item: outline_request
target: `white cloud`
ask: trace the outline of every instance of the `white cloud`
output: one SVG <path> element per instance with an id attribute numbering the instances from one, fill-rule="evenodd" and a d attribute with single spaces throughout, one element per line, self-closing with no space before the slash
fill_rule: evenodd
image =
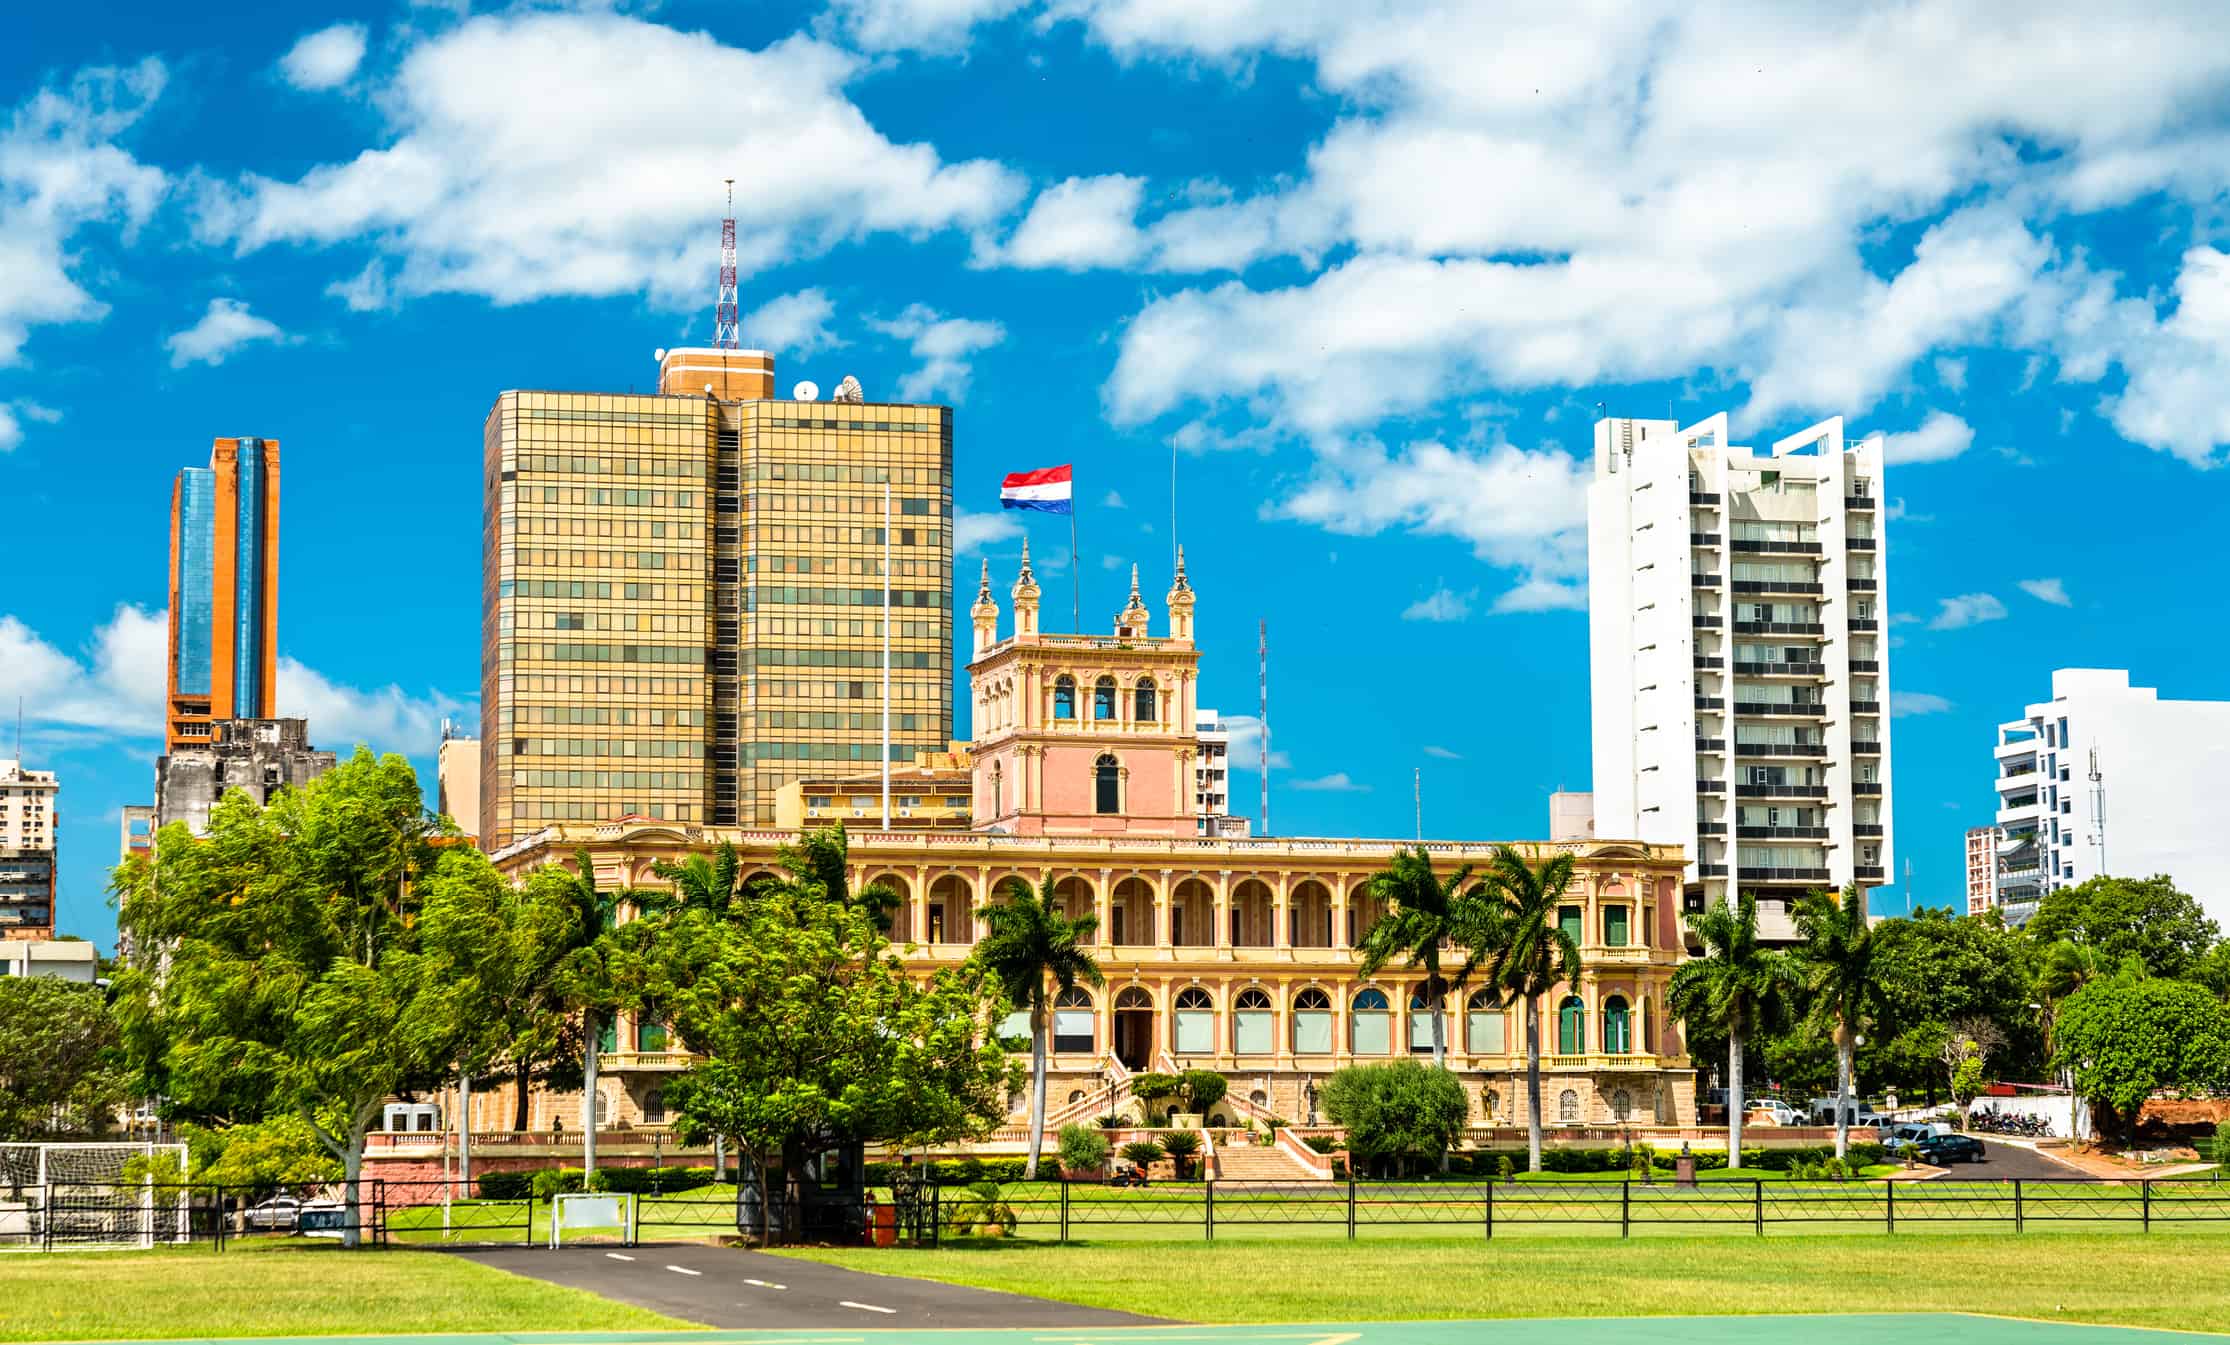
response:
<path id="1" fill-rule="evenodd" d="M 1023 530 L 1013 514 L 1003 509 L 997 512 L 979 513 L 956 507 L 953 530 L 955 555 L 972 554 L 999 543 L 1022 537 Z"/>
<path id="2" fill-rule="evenodd" d="M 1262 721 L 1258 715 L 1226 714 L 1218 717 L 1231 737 L 1226 751 L 1230 770 L 1259 775 L 1262 740 Z M 1290 769 L 1292 763 L 1287 753 L 1273 746 L 1269 755 L 1269 766 L 1274 771 Z"/>
<path id="3" fill-rule="evenodd" d="M 1535 576 L 1526 579 L 1497 598 L 1491 610 L 1499 614 L 1572 610 L 1585 611 L 1587 607 L 1587 589 L 1584 581 L 1577 580 L 1566 582 Z"/>
<path id="4" fill-rule="evenodd" d="M 2230 381 L 2230 255 L 2211 247 L 2196 247 L 2185 253 L 2175 287 L 2176 311 L 2155 323 L 2147 301 L 2124 301 L 2098 319 L 2107 334 L 2097 339 L 2102 347 L 2114 350 L 2128 377 L 2124 392 L 2106 402 L 2105 411 L 2114 428 L 2130 440 L 2169 452 L 2196 466 L 2216 465 L 2225 460 L 2216 451 L 2230 441 L 2230 405 L 2221 394 Z"/>
<path id="5" fill-rule="evenodd" d="M 375 258 L 354 276 L 329 283 L 324 291 L 327 296 L 341 299 L 351 312 L 381 311 L 392 307 L 395 300 L 385 262 Z"/>
<path id="6" fill-rule="evenodd" d="M 343 23 L 310 33 L 300 38 L 281 60 L 280 71 L 286 82 L 298 90 L 323 91 L 338 87 L 353 78 L 367 50 L 367 30 L 363 24 Z"/>
<path id="7" fill-rule="evenodd" d="M 1947 389 L 1954 392 L 1963 391 L 1966 387 L 1968 372 L 1968 363 L 1964 358 L 1946 357 L 1936 358 L 1934 365 L 1938 381 Z"/>
<path id="8" fill-rule="evenodd" d="M 290 338 L 275 323 L 253 314 L 245 301 L 221 297 L 212 299 L 203 315 L 193 326 L 173 334 L 164 340 L 172 368 L 182 368 L 193 363 L 219 364 L 243 346 L 259 341 L 286 343 Z"/>
<path id="9" fill-rule="evenodd" d="M 996 19 L 1028 7 L 1030 0 L 834 0 L 829 9 L 841 32 L 866 51 L 918 50 L 932 52 L 953 52 L 961 49 L 969 30 L 976 24 Z"/>
<path id="10" fill-rule="evenodd" d="M 231 241 L 242 253 L 277 244 L 365 244 L 393 265 L 387 281 L 396 297 L 465 292 L 512 304 L 554 295 L 642 294 L 692 307 L 713 281 L 722 176 L 740 177 L 735 206 L 744 269 L 815 257 L 841 242 L 878 234 L 978 233 L 1006 213 L 1022 191 L 1018 178 L 991 161 L 948 163 L 928 144 L 896 144 L 878 131 L 842 90 L 867 67 L 860 56 L 801 34 L 751 51 L 619 13 L 517 9 L 470 18 L 416 37 L 371 100 L 386 120 L 381 142 L 347 160 L 317 165 L 291 182 L 251 174 L 203 193 L 198 224 L 202 237 Z"/>
<path id="11" fill-rule="evenodd" d="M 1893 718 L 1944 713 L 1953 709 L 1952 702 L 1942 696 L 1923 692 L 1905 691 L 1892 689 L 1890 711 Z"/>
<path id="12" fill-rule="evenodd" d="M 2043 578 L 2019 580 L 2018 586 L 2032 597 L 2051 605 L 2066 607 L 2073 605 L 2060 577 Z"/>
<path id="13" fill-rule="evenodd" d="M 2005 618 L 2008 613 L 2003 601 L 1988 593 L 1969 593 L 1939 600 L 1939 612 L 1927 624 L 1930 630 L 1951 630 Z"/>
<path id="14" fill-rule="evenodd" d="M 118 225 L 127 233 L 147 220 L 168 187 L 163 172 L 139 162 L 118 143 L 162 93 L 167 77 L 164 64 L 151 58 L 130 67 L 92 67 L 78 71 L 64 88 L 44 87 L 16 106 L 0 136 L 0 368 L 16 364 L 33 325 L 95 320 L 106 314 L 107 306 L 79 284 L 78 275 L 92 269 L 83 250 L 72 245 L 89 225 Z"/>
<path id="15" fill-rule="evenodd" d="M 144 737 L 161 735 L 166 687 L 167 613 L 119 604 L 108 621 L 96 629 L 80 655 L 60 651 L 14 615 L 0 615 L 0 700 L 11 714 L 20 696 L 28 723 L 88 730 L 100 736 Z"/>
<path id="16" fill-rule="evenodd" d="M 828 326 L 835 313 L 834 304 L 822 289 L 815 287 L 776 297 L 741 317 L 739 327 L 745 345 L 775 351 L 779 356 L 801 357 L 845 345 Z"/>
<path id="17" fill-rule="evenodd" d="M 1447 748 L 1435 745 L 1426 745 L 1422 750 L 1425 756 L 1443 760 L 1463 760 L 1462 755 Z"/>
<path id="18" fill-rule="evenodd" d="M 1297 790 L 1313 792 L 1370 792 L 1370 785 L 1354 782 L 1345 772 L 1335 772 L 1323 776 L 1290 782 L 1290 787 Z"/>
<path id="19" fill-rule="evenodd" d="M 1114 509 L 1121 509 L 1128 508 L 1120 493 L 1114 490 L 1109 490 L 1102 500 L 1103 507 Z"/>
<path id="20" fill-rule="evenodd" d="M 996 260 L 1015 267 L 1078 270 L 1132 265 L 1145 251 L 1146 241 L 1134 222 L 1142 197 L 1144 178 L 1110 175 L 1090 178 L 1070 178 L 1041 192 L 1004 247 L 996 252 Z"/>
<path id="21" fill-rule="evenodd" d="M 359 743 L 377 752 L 393 752 L 422 757 L 432 752 L 438 744 L 441 719 L 456 716 L 467 706 L 436 691 L 422 697 L 412 697 L 396 685 L 364 690 L 332 682 L 292 658 L 281 656 L 277 668 L 276 707 L 281 716 L 306 718 L 312 741 L 345 757 Z"/>
<path id="22" fill-rule="evenodd" d="M 1374 535 L 1396 527 L 1419 535 L 1455 537 L 1469 543 L 1481 561 L 1521 573 L 1518 589 L 1496 601 L 1496 610 L 1531 610 L 1571 604 L 1572 585 L 1585 574 L 1587 466 L 1556 450 L 1525 450 L 1502 442 L 1480 451 L 1455 450 L 1437 442 L 1415 443 L 1397 457 L 1370 440 L 1340 448 L 1323 447 L 1315 477 L 1286 498 L 1265 507 L 1270 515 L 1308 522 L 1340 535 Z"/>
<path id="23" fill-rule="evenodd" d="M 1960 416 L 1938 410 L 1930 412 L 1921 425 L 1912 430 L 1885 435 L 1884 460 L 1891 465 L 1905 465 L 1946 461 L 1957 458 L 1973 444 L 1974 431 Z"/>
<path id="24" fill-rule="evenodd" d="M 898 399 L 905 402 L 931 402 L 941 394 L 955 402 L 963 401 L 972 375 L 972 355 L 998 344 L 1005 336 L 1004 328 L 996 322 L 944 317 L 924 304 L 915 303 L 891 320 L 870 319 L 868 325 L 874 330 L 909 343 L 912 355 L 922 364 L 899 379 Z"/>
<path id="25" fill-rule="evenodd" d="M 20 400 L 10 403 L 0 401 L 0 453 L 12 452 L 23 440 L 22 421 L 26 419 L 43 424 L 57 423 L 62 417 L 59 411 L 29 400 Z"/>
<path id="26" fill-rule="evenodd" d="M 1458 622 L 1469 618 L 1472 603 L 1477 599 L 1478 589 L 1473 589 L 1461 594 L 1454 592 L 1443 584 L 1427 595 L 1410 604 L 1401 614 L 1405 621 Z"/>

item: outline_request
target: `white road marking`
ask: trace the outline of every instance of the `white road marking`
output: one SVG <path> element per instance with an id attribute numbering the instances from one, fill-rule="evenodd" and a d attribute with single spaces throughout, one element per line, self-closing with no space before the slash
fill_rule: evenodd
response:
<path id="1" fill-rule="evenodd" d="M 694 1269 L 668 1264 L 665 1268 L 676 1273 L 692 1276 L 701 1276 L 704 1272 Z"/>
<path id="2" fill-rule="evenodd" d="M 885 1314 L 895 1314 L 898 1310 L 887 1307 L 848 1300 L 839 1300 L 840 1305 L 851 1308 Z"/>
<path id="3" fill-rule="evenodd" d="M 783 1284 L 769 1282 L 754 1278 L 747 1278 L 744 1282 L 752 1286 L 775 1290 L 785 1290 L 787 1286 Z"/>
<path id="4" fill-rule="evenodd" d="M 604 1254 L 609 1258 L 625 1262 L 633 1262 L 636 1258 L 632 1256 L 614 1252 L 608 1252 Z"/>

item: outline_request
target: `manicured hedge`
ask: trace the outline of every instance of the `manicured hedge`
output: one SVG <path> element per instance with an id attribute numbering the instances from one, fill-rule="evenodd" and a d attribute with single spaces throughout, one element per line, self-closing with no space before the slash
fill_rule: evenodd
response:
<path id="1" fill-rule="evenodd" d="M 1021 1158 L 989 1158 L 965 1157 L 933 1159 L 926 1164 L 918 1162 L 914 1166 L 927 1170 L 931 1183 L 942 1186 L 967 1186 L 982 1182 L 1005 1184 L 1021 1181 L 1027 1161 Z M 871 1162 L 866 1165 L 866 1179 L 869 1187 L 889 1186 L 900 1165 L 895 1162 Z M 1061 1181 L 1060 1166 L 1055 1155 L 1049 1153 L 1040 1160 L 1038 1181 Z"/>
<path id="2" fill-rule="evenodd" d="M 555 1194 L 580 1192 L 585 1189 L 638 1194 L 675 1193 L 703 1187 L 716 1181 L 715 1170 L 708 1166 L 669 1166 L 653 1168 L 611 1166 L 598 1168 L 593 1185 L 584 1185 L 582 1168 L 570 1167 L 486 1173 L 475 1180 L 481 1199 L 513 1200 L 531 1197 L 546 1199 Z"/>

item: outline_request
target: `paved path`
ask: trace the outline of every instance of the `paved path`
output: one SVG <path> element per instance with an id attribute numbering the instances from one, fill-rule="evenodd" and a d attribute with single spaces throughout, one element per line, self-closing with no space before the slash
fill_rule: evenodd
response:
<path id="1" fill-rule="evenodd" d="M 1982 1179 L 1987 1180 L 2083 1178 L 2090 1174 L 2041 1154 L 2031 1147 L 1977 1136 L 1983 1141 L 1986 1156 L 1980 1162 L 1955 1164 L 1948 1171 L 1946 1180 Z"/>
<path id="2" fill-rule="evenodd" d="M 931 1329 L 996 1327 L 1063 1328 L 1154 1325 L 1159 1319 L 1000 1292 L 859 1271 L 724 1247 L 679 1244 L 612 1248 L 591 1246 L 553 1250 L 522 1247 L 462 1250 L 451 1254 L 512 1273 L 578 1288 L 709 1327 L 754 1329 L 855 1330 L 908 1327 Z"/>
<path id="3" fill-rule="evenodd" d="M 1559 1319 L 1387 1323 L 1200 1326 L 973 1329 L 960 1334 L 929 1329 L 781 1331 L 494 1333 L 410 1336 L 269 1338 L 255 1341 L 172 1341 L 162 1345 L 953 1345 L 957 1342 L 1001 1342 L 1005 1345 L 1506 1345 L 1516 1337 L 1553 1341 L 1560 1345 L 1787 1345 L 1791 1342 L 1866 1340 L 1872 1345 L 2161 1345 L 2229 1337 L 1958 1314 L 1885 1314 L 1852 1316 L 1786 1316 Z"/>

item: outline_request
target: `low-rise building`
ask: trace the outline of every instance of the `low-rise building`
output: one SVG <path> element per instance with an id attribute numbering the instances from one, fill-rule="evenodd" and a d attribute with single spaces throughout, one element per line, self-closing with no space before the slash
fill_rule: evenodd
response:
<path id="1" fill-rule="evenodd" d="M 467 834 L 476 835 L 481 824 L 481 799 L 482 745 L 478 739 L 445 718 L 437 758 L 437 811 L 449 817 Z"/>
<path id="2" fill-rule="evenodd" d="M 98 977 L 98 952 L 92 943 L 72 938 L 48 938 L 30 939 L 0 938 L 0 977 L 46 976 L 91 985 Z"/>
<path id="3" fill-rule="evenodd" d="M 894 830 L 967 831 L 974 825 L 971 808 L 972 766 L 965 744 L 956 743 L 946 752 L 918 752 L 910 765 L 892 765 L 889 775 L 891 825 Z M 842 821 L 849 829 L 882 825 L 883 777 L 880 772 L 809 777 L 784 784 L 775 791 L 775 826 L 786 831 L 823 827 Z"/>
<path id="4" fill-rule="evenodd" d="M 27 769 L 20 760 L 0 759 L 0 936 L 24 939 L 52 938 L 57 887 L 58 778 L 55 772 Z"/>
<path id="5" fill-rule="evenodd" d="M 211 741 L 177 747 L 158 761 L 155 812 L 157 827 L 183 822 L 197 835 L 207 833 L 210 812 L 226 793 L 236 789 L 246 792 L 261 806 L 286 789 L 300 789 L 335 766 L 335 753 L 315 749 L 308 741 L 306 721 L 298 718 L 217 720 L 207 723 Z"/>

